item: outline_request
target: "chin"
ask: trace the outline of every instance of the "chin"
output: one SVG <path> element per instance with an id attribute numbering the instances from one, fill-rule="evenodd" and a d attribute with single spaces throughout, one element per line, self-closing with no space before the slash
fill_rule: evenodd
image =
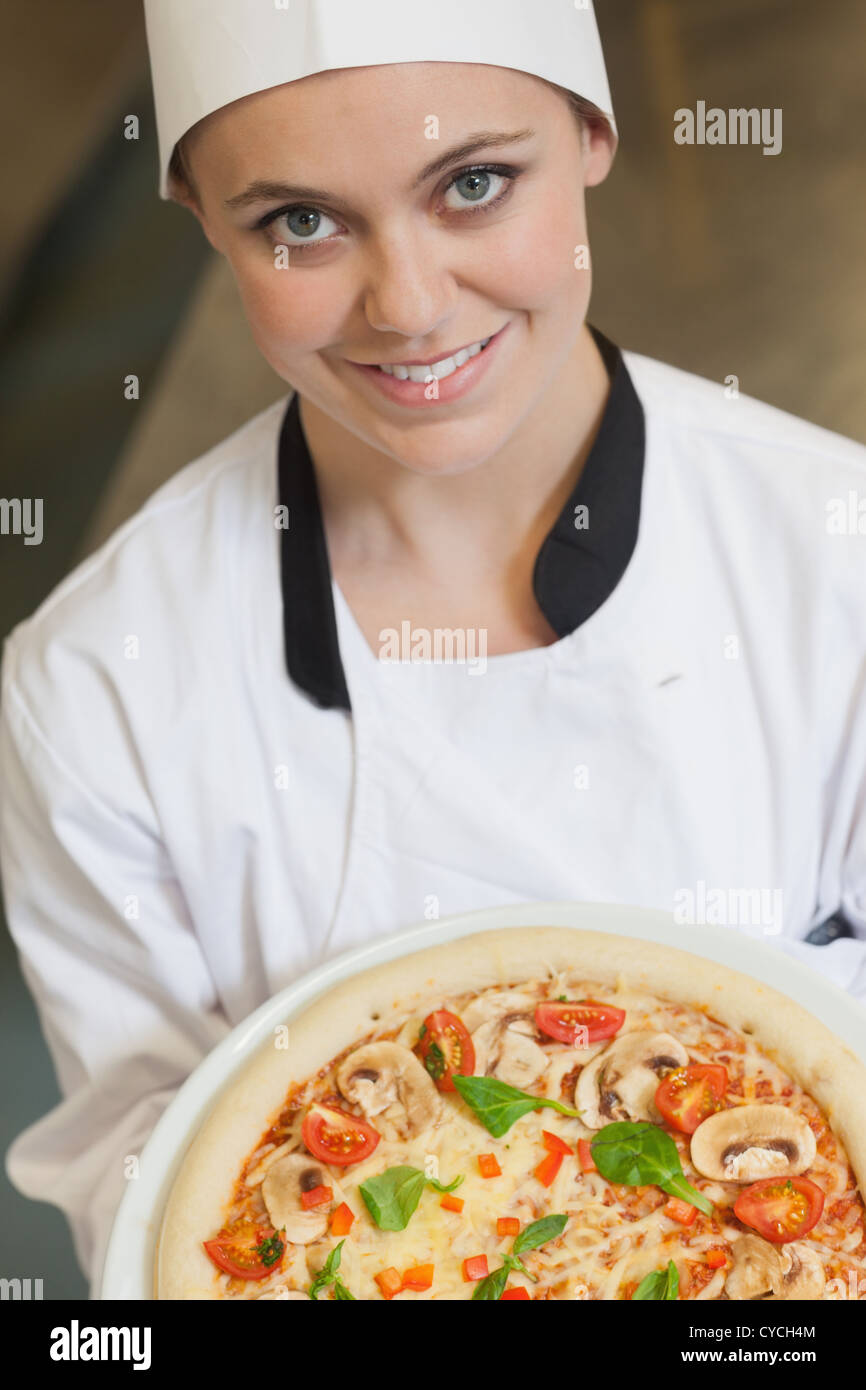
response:
<path id="1" fill-rule="evenodd" d="M 458 427 L 453 428 L 453 441 L 448 439 L 448 431 L 440 431 L 437 440 L 428 447 L 402 447 L 399 441 L 382 438 L 379 447 L 405 469 L 420 476 L 437 477 L 459 476 L 483 465 L 498 453 L 507 441 L 510 431 L 502 432 L 501 419 L 497 418 L 497 427 L 495 437 L 489 429 L 481 429 L 482 440 L 471 437 L 478 433 L 478 429 L 463 430 Z"/>
<path id="2" fill-rule="evenodd" d="M 381 412 L 364 402 L 363 434 L 372 444 L 414 472 L 442 476 L 464 473 L 487 462 L 506 445 L 535 400 L 535 383 L 526 379 L 512 384 L 509 379 L 495 392 L 474 403 L 470 394 L 454 405 L 422 411 L 407 418 L 405 424 L 386 411 Z M 361 424 L 359 413 L 353 411 L 356 420 Z"/>

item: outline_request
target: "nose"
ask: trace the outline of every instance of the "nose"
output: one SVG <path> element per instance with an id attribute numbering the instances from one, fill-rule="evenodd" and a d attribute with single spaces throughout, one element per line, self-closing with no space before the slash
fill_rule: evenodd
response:
<path id="1" fill-rule="evenodd" d="M 453 272 L 446 262 L 440 246 L 438 252 L 433 244 L 434 238 L 401 233 L 386 243 L 380 241 L 370 252 L 364 299 L 365 314 L 370 325 L 378 331 L 398 334 L 401 338 L 421 340 L 430 336 L 452 315 L 457 301 L 458 288 Z"/>

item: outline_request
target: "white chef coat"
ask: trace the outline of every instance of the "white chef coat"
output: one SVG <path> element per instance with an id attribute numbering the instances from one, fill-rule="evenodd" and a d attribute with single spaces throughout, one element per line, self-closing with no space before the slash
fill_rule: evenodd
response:
<path id="1" fill-rule="evenodd" d="M 736 928 L 773 940 L 856 994 L 866 997 L 866 536 L 840 526 L 832 504 L 866 494 L 866 448 L 674 367 L 616 348 L 594 329 L 613 383 L 601 426 L 580 481 L 538 554 L 534 590 L 559 639 L 548 647 L 489 657 L 483 674 L 468 664 L 386 664 L 376 659 L 330 574 L 314 474 L 292 392 L 177 474 L 8 636 L 2 659 L 0 858 L 7 915 L 65 1099 L 14 1141 L 6 1166 L 19 1191 L 63 1208 L 94 1294 L 129 1155 L 137 1153 L 178 1086 L 212 1047 L 256 1006 L 327 956 L 433 916 L 541 898 L 635 903 L 700 916 L 712 893 L 762 890 L 783 915 Z M 819 947 L 802 938 L 837 912 L 852 933 Z M 683 948 L 694 946 L 701 920 L 682 921 Z M 275 525 L 279 505 L 288 506 L 288 529 Z"/>

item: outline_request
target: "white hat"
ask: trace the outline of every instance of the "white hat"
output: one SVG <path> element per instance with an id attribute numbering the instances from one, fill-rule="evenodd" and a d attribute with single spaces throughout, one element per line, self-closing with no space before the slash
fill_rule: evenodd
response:
<path id="1" fill-rule="evenodd" d="M 431 6 L 419 0 L 144 0 L 160 152 L 160 197 L 168 198 L 168 168 L 175 144 L 194 124 L 215 110 L 252 93 L 329 69 L 419 61 L 481 63 L 528 72 L 570 90 L 600 108 L 616 131 L 602 47 L 591 0 L 435 0 Z"/>

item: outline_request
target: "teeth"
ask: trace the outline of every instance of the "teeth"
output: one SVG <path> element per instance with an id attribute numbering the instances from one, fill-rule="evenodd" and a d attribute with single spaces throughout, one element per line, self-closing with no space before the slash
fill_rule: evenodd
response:
<path id="1" fill-rule="evenodd" d="M 439 381 L 449 376 L 488 345 L 490 336 L 466 349 L 462 349 L 453 356 L 428 365 L 407 367 L 402 365 L 379 365 L 380 370 L 400 380 L 410 380 L 421 383 L 425 382 L 431 374 Z"/>

